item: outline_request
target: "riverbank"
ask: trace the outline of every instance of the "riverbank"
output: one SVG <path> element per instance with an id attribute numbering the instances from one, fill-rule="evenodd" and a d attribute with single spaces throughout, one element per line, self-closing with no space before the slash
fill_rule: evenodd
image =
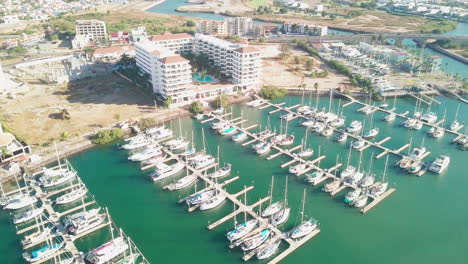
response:
<path id="1" fill-rule="evenodd" d="M 449 57 L 465 64 L 466 65 L 468 65 L 468 59 L 462 56 L 448 50 L 440 47 L 435 44 L 428 43 L 427 46 L 429 48 L 445 55 Z"/>

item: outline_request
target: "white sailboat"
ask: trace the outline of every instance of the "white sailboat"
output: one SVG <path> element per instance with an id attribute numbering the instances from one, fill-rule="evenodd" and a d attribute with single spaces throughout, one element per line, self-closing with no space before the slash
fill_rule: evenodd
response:
<path id="1" fill-rule="evenodd" d="M 81 186 L 71 191 L 60 196 L 55 199 L 55 203 L 61 205 L 70 203 L 75 201 L 86 195 L 87 191 L 88 191 L 84 185 Z"/>
<path id="2" fill-rule="evenodd" d="M 270 200 L 269 206 L 262 211 L 261 214 L 262 217 L 268 217 L 276 213 L 281 210 L 284 206 L 283 202 L 279 201 L 274 203 L 272 203 L 272 198 Z M 274 178 L 272 175 L 272 180 L 269 194 L 270 196 L 270 197 L 273 197 L 274 182 Z"/>
<path id="3" fill-rule="evenodd" d="M 289 232 L 289 237 L 292 239 L 298 239 L 308 235 L 317 228 L 318 224 L 319 223 L 315 220 L 311 218 L 308 220 L 304 221 L 304 213 L 306 194 L 306 189 L 304 189 L 303 197 L 302 201 L 301 220 L 301 224 Z"/>
<path id="4" fill-rule="evenodd" d="M 13 223 L 16 225 L 28 222 L 32 220 L 41 215 L 44 211 L 44 207 L 36 208 L 35 209 L 33 205 L 32 207 L 33 208 L 29 210 L 15 215 L 13 217 Z"/>
<path id="5" fill-rule="evenodd" d="M 256 255 L 257 259 L 261 260 L 269 258 L 275 254 L 279 247 L 281 243 L 281 240 L 278 240 L 274 242 L 263 248 L 259 251 L 258 251 Z"/>
<path id="6" fill-rule="evenodd" d="M 450 127 L 449 125 L 450 130 L 455 131 L 461 126 L 460 122 L 458 120 L 458 116 L 460 105 L 460 103 L 457 108 L 455 116 L 453 121 L 450 125 Z"/>
<path id="7" fill-rule="evenodd" d="M 301 144 L 301 150 L 297 155 L 302 158 L 306 158 L 312 156 L 314 152 L 312 148 L 308 148 L 307 145 L 308 132 L 306 129 L 305 134 L 305 138 L 303 142 L 303 144 Z"/>
<path id="8" fill-rule="evenodd" d="M 130 247 L 123 237 L 118 237 L 114 239 L 91 251 L 86 254 L 85 260 L 93 264 L 101 264 L 108 263 L 117 257 L 122 254 Z"/>
<path id="9" fill-rule="evenodd" d="M 287 207 L 287 189 L 288 177 L 286 177 L 285 190 L 285 192 L 283 204 L 284 205 L 283 208 L 271 216 L 270 221 L 270 223 L 274 226 L 278 226 L 285 223 L 289 218 L 290 214 L 290 209 L 291 208 Z"/>

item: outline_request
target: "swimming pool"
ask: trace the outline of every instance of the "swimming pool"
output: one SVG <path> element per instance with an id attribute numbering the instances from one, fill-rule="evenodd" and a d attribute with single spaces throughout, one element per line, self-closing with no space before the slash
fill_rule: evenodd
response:
<path id="1" fill-rule="evenodd" d="M 202 77 L 198 73 L 194 73 L 193 76 L 194 79 L 199 82 L 217 82 L 217 80 L 211 76 L 207 75 Z"/>

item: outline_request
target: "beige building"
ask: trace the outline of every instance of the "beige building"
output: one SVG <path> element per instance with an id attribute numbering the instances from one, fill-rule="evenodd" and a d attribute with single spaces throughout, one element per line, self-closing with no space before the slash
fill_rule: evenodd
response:
<path id="1" fill-rule="evenodd" d="M 193 42 L 194 38 L 192 35 L 185 33 L 178 33 L 174 34 L 166 32 L 162 35 L 154 35 L 149 38 L 150 41 L 156 45 L 167 49 L 175 53 L 179 53 L 188 52 L 192 51 L 193 47 Z"/>
<path id="2" fill-rule="evenodd" d="M 209 35 L 216 35 L 223 36 L 228 34 L 227 31 L 227 24 L 225 21 L 207 20 L 201 20 L 198 24 L 198 32 L 202 34 Z"/>
<path id="3" fill-rule="evenodd" d="M 225 19 L 225 20 L 227 24 L 227 29 L 228 35 L 235 35 L 240 36 L 245 35 L 252 32 L 253 22 L 252 23 L 252 18 L 248 17 L 230 17 Z"/>
<path id="4" fill-rule="evenodd" d="M 91 35 L 94 41 L 102 40 L 106 40 L 107 36 L 106 27 L 106 25 L 104 21 L 96 20 L 77 20 L 75 24 L 76 33 L 77 37 L 79 35 Z"/>

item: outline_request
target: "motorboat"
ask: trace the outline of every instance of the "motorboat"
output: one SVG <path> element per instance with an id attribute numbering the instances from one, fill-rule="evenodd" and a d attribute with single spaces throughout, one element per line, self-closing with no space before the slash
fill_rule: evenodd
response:
<path id="1" fill-rule="evenodd" d="M 346 203 L 350 203 L 357 199 L 360 195 L 361 193 L 361 189 L 357 188 L 347 193 L 347 195 L 346 195 L 344 200 Z"/>
<path id="2" fill-rule="evenodd" d="M 57 204 L 61 205 L 70 203 L 75 201 L 86 195 L 87 191 L 88 190 L 84 187 L 80 187 L 60 196 L 55 199 L 55 204 Z"/>
<path id="3" fill-rule="evenodd" d="M 293 144 L 294 140 L 294 135 L 290 135 L 279 142 L 277 144 L 281 146 L 285 146 Z"/>
<path id="4" fill-rule="evenodd" d="M 359 183 L 359 184 L 362 188 L 366 188 L 371 186 L 375 181 L 375 177 L 371 175 L 368 175 L 364 177 Z"/>
<path id="5" fill-rule="evenodd" d="M 362 127 L 362 122 L 358 121 L 354 120 L 356 121 L 352 121 L 348 128 L 346 130 L 347 132 L 352 133 L 356 133 L 360 131 L 361 131 Z"/>
<path id="6" fill-rule="evenodd" d="M 253 219 L 240 224 L 236 225 L 234 230 L 228 232 L 226 236 L 228 240 L 232 242 L 233 241 L 237 240 L 245 236 L 249 233 L 257 226 L 259 220 Z"/>
<path id="7" fill-rule="evenodd" d="M 260 148 L 256 149 L 256 153 L 259 155 L 262 155 L 268 153 L 271 149 L 271 144 L 269 143 L 262 145 Z"/>
<path id="8" fill-rule="evenodd" d="M 146 137 L 140 137 L 142 138 L 138 138 L 131 140 L 126 144 L 122 146 L 122 148 L 127 150 L 131 150 L 147 146 L 151 144 L 152 143 L 150 139 Z"/>
<path id="9" fill-rule="evenodd" d="M 198 114 L 196 114 L 195 117 L 196 120 L 202 120 L 204 118 L 204 114 L 200 113 Z"/>
<path id="10" fill-rule="evenodd" d="M 365 115 L 369 115 L 370 113 L 374 112 L 375 108 L 372 106 L 367 106 L 369 107 L 364 107 L 366 108 L 362 109 L 362 111 Z"/>
<path id="11" fill-rule="evenodd" d="M 282 141 L 286 138 L 286 135 L 284 134 L 279 134 L 277 135 L 272 137 L 270 141 L 271 143 L 276 144 L 277 144 Z"/>
<path id="12" fill-rule="evenodd" d="M 18 199 L 22 199 L 24 197 L 29 196 L 29 194 L 20 192 L 7 196 L 3 197 L 0 198 L 0 206 L 4 207 L 5 206 L 9 203 L 13 201 L 14 200 Z"/>
<path id="13" fill-rule="evenodd" d="M 263 248 L 259 251 L 258 251 L 256 255 L 257 259 L 261 260 L 269 258 L 274 255 L 277 251 L 281 243 L 281 240 L 278 240 L 274 242 Z"/>
<path id="14" fill-rule="evenodd" d="M 123 237 L 118 237 L 110 241 L 95 249 L 87 253 L 85 259 L 88 262 L 92 264 L 101 264 L 108 263 L 112 260 L 125 252 L 129 247 L 129 246 Z"/>
<path id="15" fill-rule="evenodd" d="M 378 106 L 380 107 L 378 108 L 385 109 L 389 107 L 389 104 L 388 103 L 384 103 Z"/>
<path id="16" fill-rule="evenodd" d="M 412 129 L 415 125 L 417 121 L 416 119 L 408 119 L 404 121 L 403 124 L 404 127 L 410 129 Z"/>
<path id="17" fill-rule="evenodd" d="M 261 105 L 261 103 L 262 105 L 264 101 L 260 99 L 257 99 L 246 103 L 247 106 L 252 107 L 257 107 Z"/>
<path id="18" fill-rule="evenodd" d="M 64 243 L 56 243 L 49 245 L 49 244 L 41 248 L 30 253 L 26 252 L 23 253 L 23 258 L 27 261 L 31 263 L 37 262 L 44 259 L 48 258 L 53 255 L 63 247 Z"/>
<path id="19" fill-rule="evenodd" d="M 186 203 L 189 205 L 197 205 L 209 199 L 215 195 L 215 190 L 207 190 L 200 193 L 195 194 L 187 198 Z"/>
<path id="20" fill-rule="evenodd" d="M 218 206 L 224 201 L 225 201 L 226 197 L 224 194 L 219 194 L 212 196 L 212 197 L 205 201 L 200 204 L 200 210 L 207 210 L 212 209 Z"/>
<path id="21" fill-rule="evenodd" d="M 246 133 L 242 132 L 238 134 L 232 136 L 232 140 L 235 142 L 240 142 L 246 139 L 247 139 L 248 135 Z"/>
<path id="22" fill-rule="evenodd" d="M 409 168 L 407 168 L 408 172 L 413 174 L 417 174 L 418 173 L 422 170 L 423 166 L 423 164 L 420 160 L 416 160 L 418 161 L 413 162 Z"/>
<path id="23" fill-rule="evenodd" d="M 26 195 L 19 198 L 15 199 L 14 199 L 7 203 L 4 207 L 4 209 L 13 210 L 21 209 L 34 203 L 37 202 L 37 198 L 33 196 Z"/>
<path id="24" fill-rule="evenodd" d="M 156 164 L 161 163 L 164 161 L 167 156 L 167 154 L 161 153 L 161 154 L 154 156 L 149 159 L 145 160 L 140 163 L 143 165 L 152 165 Z"/>
<path id="25" fill-rule="evenodd" d="M 155 182 L 160 180 L 174 175 L 182 171 L 185 166 L 183 162 L 178 162 L 172 165 L 167 165 L 163 163 L 157 164 L 155 172 L 150 175 L 150 178 Z"/>
<path id="26" fill-rule="evenodd" d="M 192 147 L 188 147 L 190 148 L 186 148 L 186 150 L 182 153 L 178 154 L 182 157 L 188 157 L 194 155 L 196 152 L 196 148 Z"/>
<path id="27" fill-rule="evenodd" d="M 306 174 L 305 182 L 306 181 L 308 183 L 314 184 L 322 178 L 325 174 L 323 171 L 315 171 L 315 172 L 308 174 Z"/>
<path id="28" fill-rule="evenodd" d="M 100 213 L 101 208 L 95 208 L 89 210 L 76 213 L 66 217 L 62 220 L 63 224 L 66 228 L 69 234 L 75 235 L 79 235 L 100 225 L 104 223 L 106 219 L 106 214 Z"/>
<path id="29" fill-rule="evenodd" d="M 333 127 L 329 126 L 327 127 L 323 130 L 321 134 L 322 136 L 326 136 L 327 137 L 332 135 L 334 131 Z"/>
<path id="30" fill-rule="evenodd" d="M 409 155 L 410 158 L 414 160 L 418 160 L 422 158 L 427 151 L 428 150 L 424 147 L 420 147 L 422 148 L 414 148 L 412 152 Z"/>
<path id="31" fill-rule="evenodd" d="M 192 184 L 197 180 L 198 176 L 195 174 L 190 174 L 192 175 L 188 175 L 180 179 L 176 182 L 168 185 L 167 188 L 167 189 L 171 191 L 184 189 Z"/>
<path id="32" fill-rule="evenodd" d="M 308 235 L 309 234 L 316 229 L 318 225 L 317 221 L 316 221 L 312 219 L 305 221 L 291 231 L 289 236 L 290 236 L 291 239 L 298 239 Z"/>
<path id="33" fill-rule="evenodd" d="M 156 134 L 165 129 L 167 129 L 163 126 L 160 126 L 156 127 L 152 127 L 145 130 L 145 133 L 149 135 L 154 134 Z M 139 137 L 143 138 L 145 136 L 143 135 L 139 135 Z"/>
<path id="34" fill-rule="evenodd" d="M 428 112 L 430 113 L 427 113 L 423 115 L 422 115 L 420 119 L 425 122 L 432 124 L 433 123 L 437 120 L 437 115 L 434 113 L 432 112 Z"/>
<path id="35" fill-rule="evenodd" d="M 215 130 L 217 130 L 221 128 L 221 127 L 225 127 L 225 126 L 230 124 L 226 121 L 221 121 L 213 123 L 212 122 L 211 128 Z"/>
<path id="36" fill-rule="evenodd" d="M 391 113 L 387 114 L 384 118 L 385 121 L 387 122 L 391 122 L 395 120 L 396 118 L 396 114 L 394 113 Z"/>
<path id="37" fill-rule="evenodd" d="M 372 186 L 368 189 L 370 189 L 370 194 L 377 196 L 378 196 L 385 192 L 388 186 L 388 183 L 386 182 L 382 182 L 384 183 L 378 183 L 374 185 L 376 186 Z"/>
<path id="38" fill-rule="evenodd" d="M 13 223 L 17 225 L 20 224 L 25 223 L 29 221 L 34 219 L 39 216 L 44 212 L 44 208 L 42 207 L 40 208 L 36 208 L 17 214 L 13 216 Z"/>
<path id="39" fill-rule="evenodd" d="M 268 143 L 263 142 L 259 142 L 255 144 L 252 146 L 252 149 L 256 151 L 257 149 L 261 148 Z"/>
<path id="40" fill-rule="evenodd" d="M 358 208 L 362 207 L 366 205 L 368 201 L 368 196 L 366 194 L 362 194 L 362 195 L 355 199 L 353 203 L 353 207 L 354 206 Z"/>
<path id="41" fill-rule="evenodd" d="M 359 182 L 364 176 L 363 172 L 357 171 L 350 176 L 346 178 L 345 177 L 345 182 L 351 185 L 357 185 Z"/>
<path id="42" fill-rule="evenodd" d="M 437 127 L 431 135 L 435 138 L 439 138 L 443 136 L 445 133 L 445 129 L 440 127 Z"/>
<path id="43" fill-rule="evenodd" d="M 271 233 L 272 232 L 268 229 L 264 229 L 266 230 L 262 230 L 259 234 L 252 237 L 248 239 L 241 244 L 241 249 L 244 251 L 248 251 L 254 249 L 258 247 L 266 241 L 269 237 Z"/>
<path id="44" fill-rule="evenodd" d="M 358 150 L 362 148 L 366 145 L 366 141 L 362 139 L 360 139 L 358 140 L 353 142 L 352 144 L 352 148 Z"/>
<path id="45" fill-rule="evenodd" d="M 403 157 L 399 162 L 399 164 L 400 168 L 405 169 L 409 168 L 413 162 L 413 160 L 409 157 Z"/>
<path id="46" fill-rule="evenodd" d="M 327 192 L 332 192 L 340 187 L 341 183 L 341 181 L 339 180 L 335 180 L 331 182 L 326 184 L 324 187 L 324 191 Z"/>
<path id="47" fill-rule="evenodd" d="M 221 168 L 220 168 L 211 174 L 210 173 L 209 177 L 214 178 L 219 178 L 227 176 L 231 171 L 232 165 L 230 164 L 228 164 Z"/>
<path id="48" fill-rule="evenodd" d="M 38 243 L 47 239 L 51 232 L 52 231 L 51 228 L 46 227 L 46 228 L 39 230 L 35 232 L 25 236 L 23 240 L 21 242 L 23 246 L 24 247 Z"/>
<path id="49" fill-rule="evenodd" d="M 302 121 L 301 126 L 303 126 L 309 128 L 314 127 L 316 125 L 316 121 L 312 120 L 307 120 L 303 122 Z"/>
<path id="50" fill-rule="evenodd" d="M 57 177 L 68 172 L 68 169 L 66 168 L 43 168 L 42 172 L 42 176 L 49 177 Z"/>
<path id="51" fill-rule="evenodd" d="M 345 123 L 345 119 L 343 118 L 338 118 L 336 119 L 328 124 L 330 125 L 329 126 L 333 127 L 337 128 L 335 127 L 340 127 L 344 125 Z"/>
<path id="52" fill-rule="evenodd" d="M 271 216 L 280 211 L 284 207 L 284 203 L 281 201 L 279 201 L 271 204 L 266 208 L 262 211 L 261 216 L 263 217 L 267 217 Z"/>
<path id="53" fill-rule="evenodd" d="M 270 136 L 275 134 L 275 131 L 272 131 L 268 129 L 261 131 L 255 134 L 255 136 L 261 139 L 266 139 L 264 138 L 270 137 Z"/>
<path id="54" fill-rule="evenodd" d="M 314 126 L 313 125 L 312 130 L 316 132 L 317 133 L 321 133 L 325 130 L 326 126 L 326 125 L 322 123 L 316 122 Z"/>
<path id="55" fill-rule="evenodd" d="M 212 114 L 218 115 L 223 113 L 224 112 L 224 108 L 223 107 L 219 107 L 213 111 L 212 110 Z"/>
<path id="56" fill-rule="evenodd" d="M 179 151 L 185 149 L 189 146 L 190 142 L 185 140 L 182 140 L 177 143 L 170 146 L 170 150 L 173 151 Z"/>
<path id="57" fill-rule="evenodd" d="M 338 141 L 336 142 L 345 142 L 347 140 L 348 134 L 344 132 L 342 133 L 338 136 L 336 140 Z"/>
<path id="58" fill-rule="evenodd" d="M 340 176 L 342 179 L 352 176 L 356 171 L 357 170 L 356 167 L 352 166 L 353 165 L 349 165 L 341 172 Z"/>
<path id="59" fill-rule="evenodd" d="M 59 176 L 51 177 L 43 176 L 39 178 L 39 183 L 41 186 L 46 188 L 49 187 L 57 186 L 65 183 L 71 180 L 76 176 L 76 172 L 70 170 L 65 173 Z"/>
<path id="60" fill-rule="evenodd" d="M 297 110 L 297 113 L 301 113 L 301 114 L 305 112 L 310 110 L 311 108 L 311 107 L 307 105 L 302 105 L 304 106 L 300 106 Z"/>
<path id="61" fill-rule="evenodd" d="M 163 128 L 156 133 L 151 134 L 151 138 L 155 140 L 162 140 L 173 136 L 173 132 L 172 130 L 167 128 Z"/>
<path id="62" fill-rule="evenodd" d="M 448 166 L 450 162 L 450 157 L 444 155 L 440 155 L 432 162 L 429 168 L 430 171 L 437 173 L 442 173 Z"/>
<path id="63" fill-rule="evenodd" d="M 417 111 L 415 113 L 414 111 L 413 118 L 418 119 L 420 119 L 422 115 L 422 113 Z"/>
<path id="64" fill-rule="evenodd" d="M 193 164 L 193 167 L 196 169 L 200 169 L 205 168 L 215 163 L 216 161 L 217 160 L 213 157 L 209 155 L 204 155 L 201 159 L 197 159 Z"/>
<path id="65" fill-rule="evenodd" d="M 290 215 L 290 208 L 284 208 L 279 211 L 271 216 L 270 221 L 273 226 L 278 226 L 285 223 L 288 219 Z"/>
<path id="66" fill-rule="evenodd" d="M 132 161 L 140 162 L 151 158 L 158 155 L 162 154 L 162 151 L 158 148 L 153 146 L 149 146 L 147 147 L 141 151 L 130 155 L 128 159 Z"/>
<path id="67" fill-rule="evenodd" d="M 305 163 L 302 163 L 298 164 L 289 168 L 289 173 L 297 175 L 303 172 L 307 167 Z"/>
<path id="68" fill-rule="evenodd" d="M 293 113 L 290 113 L 282 115 L 279 117 L 284 120 L 289 121 L 295 118 L 297 116 Z"/>
<path id="69" fill-rule="evenodd" d="M 228 127 L 230 128 L 225 129 L 220 132 L 221 135 L 232 135 L 236 133 L 237 133 L 237 129 L 233 127 Z"/>
<path id="70" fill-rule="evenodd" d="M 411 129 L 418 130 L 420 130 L 423 126 L 423 122 L 419 120 L 416 120 L 412 126 Z"/>
<path id="71" fill-rule="evenodd" d="M 372 129 L 364 134 L 364 138 L 372 138 L 378 135 L 379 131 L 379 128 L 376 128 Z"/>

